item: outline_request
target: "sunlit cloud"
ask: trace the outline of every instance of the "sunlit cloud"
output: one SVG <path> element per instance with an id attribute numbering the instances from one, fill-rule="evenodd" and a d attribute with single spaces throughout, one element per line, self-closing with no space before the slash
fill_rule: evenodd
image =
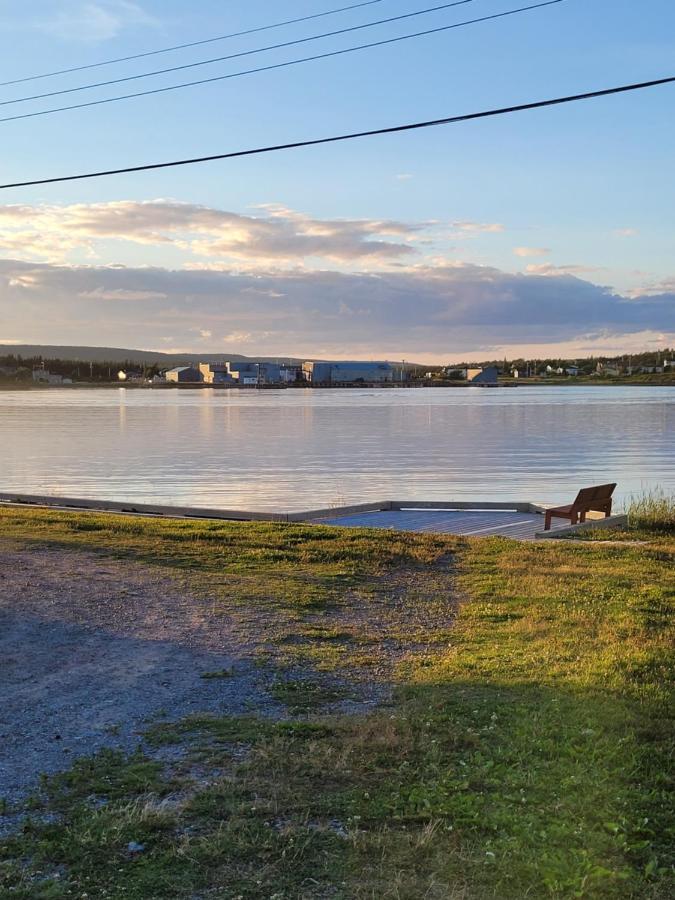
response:
<path id="1" fill-rule="evenodd" d="M 552 252 L 550 248 L 540 247 L 525 247 L 517 247 L 513 249 L 514 255 L 521 258 L 544 256 L 549 254 Z"/>
<path id="2" fill-rule="evenodd" d="M 484 223 L 466 220 L 409 222 L 387 219 L 320 219 L 278 204 L 258 205 L 255 214 L 245 215 L 202 205 L 159 199 L 148 201 L 117 201 L 104 203 L 36 206 L 12 205 L 0 206 L 0 247 L 10 256 L 54 262 L 78 262 L 110 257 L 110 243 L 153 247 L 192 268 L 227 268 L 235 262 L 243 268 L 322 268 L 326 263 L 342 267 L 372 270 L 412 263 L 437 243 L 446 242 L 448 237 L 470 238 L 501 233 L 505 227 L 499 223 Z"/>
<path id="3" fill-rule="evenodd" d="M 544 263 L 540 264 L 528 264 L 526 267 L 526 273 L 544 276 L 579 275 L 584 274 L 589 274 L 600 271 L 604 271 L 602 267 L 584 265 L 580 264 L 554 265 L 549 263 Z"/>
<path id="4" fill-rule="evenodd" d="M 82 292 L 78 295 L 84 299 L 115 301 L 142 301 L 166 299 L 166 294 L 160 292 L 150 291 L 140 291 L 121 289 L 112 290 L 99 287 L 92 290 Z"/>

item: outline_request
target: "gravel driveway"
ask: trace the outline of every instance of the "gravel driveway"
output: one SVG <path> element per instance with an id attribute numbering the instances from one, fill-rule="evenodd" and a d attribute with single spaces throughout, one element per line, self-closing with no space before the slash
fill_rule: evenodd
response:
<path id="1" fill-rule="evenodd" d="M 233 622 L 207 599 L 195 595 L 162 572 L 127 560 L 122 562 L 75 550 L 1 546 L 0 551 L 0 800 L 18 801 L 35 786 L 40 772 L 53 773 L 68 767 L 72 759 L 108 746 L 130 750 L 138 744 L 139 733 L 150 718 L 161 715 L 174 719 L 196 711 L 237 714 L 247 712 L 253 703 L 259 712 L 271 704 L 266 695 L 263 672 L 253 664 L 252 647 L 237 633 Z M 203 674 L 233 669 L 231 677 L 204 679 Z"/>

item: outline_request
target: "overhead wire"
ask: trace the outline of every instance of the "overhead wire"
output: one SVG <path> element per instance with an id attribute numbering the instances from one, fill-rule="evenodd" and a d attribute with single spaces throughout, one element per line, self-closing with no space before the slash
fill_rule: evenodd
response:
<path id="1" fill-rule="evenodd" d="M 180 89 L 228 80 L 252 74 L 276 70 L 324 59 L 337 57 L 359 51 L 376 48 L 486 22 L 541 9 L 565 2 L 565 0 L 547 0 L 538 3 L 444 26 L 349 47 L 301 58 L 193 81 L 160 87 L 138 92 L 93 100 L 82 103 L 24 113 L 0 118 L 0 123 L 14 121 L 102 105 L 140 97 L 160 94 Z"/>
<path id="2" fill-rule="evenodd" d="M 0 184 L 0 190 L 67 182 L 205 163 L 215 161 L 245 157 L 361 139 L 381 135 L 399 133 L 445 125 L 455 124 L 539 109 L 642 90 L 675 83 L 675 75 L 662 78 L 544 100 L 452 116 L 431 120 L 305 140 L 172 161 L 124 167 L 65 176 L 35 179 L 12 183 Z"/>
<path id="3" fill-rule="evenodd" d="M 186 49 L 275 29 L 285 26 L 301 23 L 381 3 L 384 0 L 365 0 L 365 1 L 317 13 L 226 34 L 158 49 L 77 66 L 48 72 L 31 75 L 0 82 L 1 87 L 58 76 L 153 56 L 179 50 Z"/>
<path id="4" fill-rule="evenodd" d="M 0 101 L 0 107 L 74 93 L 133 81 L 245 57 L 260 53 L 299 45 L 354 32 L 453 8 L 475 2 L 477 0 L 454 0 L 452 2 L 370 22 L 347 27 L 315 35 L 303 37 L 258 48 L 250 49 L 219 57 L 196 61 L 166 68 L 68 88 Z"/>

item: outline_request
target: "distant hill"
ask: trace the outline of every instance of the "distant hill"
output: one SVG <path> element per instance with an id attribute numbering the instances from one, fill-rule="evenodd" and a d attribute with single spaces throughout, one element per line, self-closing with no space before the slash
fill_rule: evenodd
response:
<path id="1" fill-rule="evenodd" d="M 202 361 L 216 362 L 239 361 L 251 358 L 240 354 L 230 353 L 214 353 L 207 351 L 197 351 L 189 353 L 166 353 L 155 351 L 121 348 L 78 346 L 44 345 L 13 345 L 0 345 L 0 356 L 11 355 L 16 357 L 29 358 L 41 357 L 46 360 L 57 359 L 80 362 L 84 362 L 121 364 L 125 362 L 131 362 L 141 365 L 157 365 L 162 368 Z M 278 362 L 288 364 L 299 364 L 305 360 L 286 357 L 255 357 L 256 360 Z"/>

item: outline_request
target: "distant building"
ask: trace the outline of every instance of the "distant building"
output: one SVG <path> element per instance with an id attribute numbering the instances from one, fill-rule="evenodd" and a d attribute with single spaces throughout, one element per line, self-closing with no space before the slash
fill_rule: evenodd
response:
<path id="1" fill-rule="evenodd" d="M 573 365 L 566 368 L 566 374 L 569 376 L 575 377 L 579 375 L 580 370 L 578 366 Z"/>
<path id="2" fill-rule="evenodd" d="M 280 379 L 281 383 L 290 384 L 298 382 L 302 380 L 302 366 L 298 365 L 280 365 Z"/>
<path id="3" fill-rule="evenodd" d="M 209 384 L 233 384 L 234 380 L 229 371 L 226 363 L 200 363 L 199 366 L 202 382 Z"/>
<path id="4" fill-rule="evenodd" d="M 199 383 L 202 379 L 201 372 L 196 368 L 192 366 L 181 366 L 168 370 L 165 374 L 165 378 L 167 382 L 176 383 Z"/>
<path id="5" fill-rule="evenodd" d="M 279 384 L 281 381 L 280 366 L 274 363 L 245 360 L 247 361 L 227 362 L 227 371 L 236 382 L 243 386 L 249 386 Z"/>
<path id="6" fill-rule="evenodd" d="M 394 371 L 392 366 L 385 362 L 358 362 L 354 361 L 324 362 L 308 362 L 303 363 L 302 370 L 304 379 L 309 383 L 315 385 L 324 385 L 387 383 L 394 381 Z"/>
<path id="7" fill-rule="evenodd" d="M 497 366 L 489 366 L 484 368 L 473 368 L 467 369 L 467 381 L 472 384 L 479 385 L 497 385 L 499 372 Z"/>
<path id="8" fill-rule="evenodd" d="M 595 370 L 598 375 L 605 375 L 611 378 L 615 378 L 616 376 L 621 374 L 621 369 L 612 363 L 598 363 Z"/>
<path id="9" fill-rule="evenodd" d="M 37 383 L 43 383 L 53 385 L 72 384 L 72 379 L 61 376 L 61 375 L 52 373 L 43 368 L 33 369 L 32 376 L 33 381 Z"/>
<path id="10" fill-rule="evenodd" d="M 619 367 L 615 365 L 606 363 L 598 362 L 596 368 L 596 373 L 602 376 L 615 377 L 620 375 L 621 371 Z"/>

